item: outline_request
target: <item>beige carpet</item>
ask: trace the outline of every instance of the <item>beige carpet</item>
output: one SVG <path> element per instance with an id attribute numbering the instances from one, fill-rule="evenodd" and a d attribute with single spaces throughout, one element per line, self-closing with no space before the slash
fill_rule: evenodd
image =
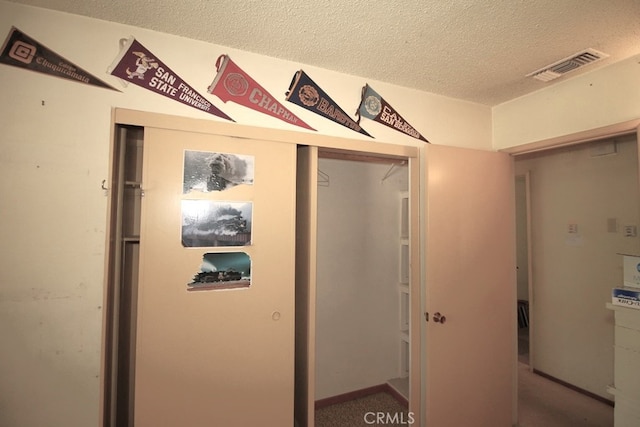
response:
<path id="1" fill-rule="evenodd" d="M 613 407 L 604 403 L 579 393 L 543 377 L 530 372 L 528 365 L 519 362 L 518 373 L 519 380 L 518 401 L 519 427 L 613 427 Z"/>
<path id="2" fill-rule="evenodd" d="M 574 391 L 529 371 L 528 365 L 519 362 L 519 380 L 518 401 L 519 427 L 613 427 L 613 407 Z M 386 393 L 379 393 L 370 396 L 316 410 L 316 427 L 354 427 L 375 425 L 408 426 L 408 412 L 394 397 Z M 397 423 L 376 424 L 371 422 L 375 420 L 375 412 L 398 414 Z"/>
<path id="3" fill-rule="evenodd" d="M 353 427 L 377 425 L 394 426 L 405 426 L 409 425 L 409 417 L 406 408 L 399 403 L 394 397 L 386 393 L 379 393 L 338 404 L 332 405 L 315 411 L 315 427 Z M 376 423 L 377 417 L 386 417 L 379 419 L 385 423 Z M 382 413 L 380 416 L 376 413 Z"/>

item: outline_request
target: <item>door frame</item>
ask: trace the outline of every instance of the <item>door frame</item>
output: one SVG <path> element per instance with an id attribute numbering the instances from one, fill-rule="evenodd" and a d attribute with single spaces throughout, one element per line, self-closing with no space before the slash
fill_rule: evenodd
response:
<path id="1" fill-rule="evenodd" d="M 560 136 L 502 149 L 497 151 L 507 153 L 516 158 L 521 155 L 591 142 L 604 139 L 608 139 L 626 135 L 635 134 L 638 148 L 638 164 L 640 165 L 640 118 L 620 122 L 605 126 Z M 533 331 L 535 327 L 535 314 L 532 308 L 534 303 L 534 279 L 532 274 L 534 261 L 532 257 L 531 227 L 530 220 L 531 210 L 530 191 L 530 175 L 528 171 L 526 175 L 527 197 L 527 222 L 529 269 L 529 296 L 530 300 L 529 329 L 530 346 L 529 351 L 530 364 L 529 369 L 534 371 L 533 340 Z M 514 423 L 517 423 L 518 415 L 518 365 L 518 361 L 516 357 L 514 369 L 514 401 L 517 405 L 513 408 L 514 418 Z M 640 185 L 640 168 L 639 166 L 638 181 Z"/>
<path id="2" fill-rule="evenodd" d="M 410 328 L 410 339 L 412 343 L 410 354 L 410 381 L 409 410 L 419 415 L 415 417 L 420 420 L 423 400 L 421 386 L 423 374 L 421 361 L 422 357 L 421 320 L 421 302 L 423 298 L 423 289 L 421 269 L 422 249 L 420 242 L 420 207 L 423 202 L 421 175 L 421 149 L 417 142 L 416 146 L 386 143 L 377 141 L 342 138 L 301 131 L 292 131 L 263 128 L 209 120 L 183 117 L 118 108 L 113 108 L 111 116 L 112 128 L 110 158 L 113 158 L 114 135 L 118 126 L 126 125 L 142 127 L 150 127 L 225 136 L 243 139 L 252 139 L 287 143 L 321 148 L 325 151 L 335 151 L 339 153 L 372 159 L 380 158 L 403 159 L 408 160 L 409 168 L 410 228 L 410 263 L 413 267 L 410 272 L 411 311 Z M 111 427 L 107 422 L 110 410 L 109 403 L 112 396 L 109 391 L 113 364 L 113 352 L 112 327 L 114 314 L 111 299 L 113 282 L 105 269 L 103 324 L 102 333 L 100 403 L 100 426 Z M 107 249 L 105 257 L 105 266 L 109 266 L 113 261 L 111 253 Z M 307 407 L 312 407 L 314 403 L 314 393 L 312 389 L 308 396 Z M 108 247 L 112 225 L 109 217 L 106 232 Z M 113 201 L 109 198 L 107 212 L 111 212 Z M 309 386 L 314 385 L 315 381 L 309 381 Z M 310 322 L 308 327 L 314 327 L 314 323 Z M 108 182 L 112 180 L 110 175 Z"/>

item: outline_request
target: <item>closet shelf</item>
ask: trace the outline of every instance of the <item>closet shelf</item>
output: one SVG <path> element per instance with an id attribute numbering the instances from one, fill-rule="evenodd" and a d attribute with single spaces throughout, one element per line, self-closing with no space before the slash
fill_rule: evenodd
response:
<path id="1" fill-rule="evenodd" d="M 398 293 L 399 307 L 399 319 L 398 332 L 400 339 L 400 358 L 401 358 L 399 370 L 400 377 L 408 377 L 410 368 L 409 358 L 410 338 L 409 330 L 410 328 L 410 313 L 411 309 L 410 294 L 410 257 L 409 196 L 408 192 L 404 191 L 400 193 L 399 204 L 399 222 L 398 226 L 399 244 L 399 267 Z"/>

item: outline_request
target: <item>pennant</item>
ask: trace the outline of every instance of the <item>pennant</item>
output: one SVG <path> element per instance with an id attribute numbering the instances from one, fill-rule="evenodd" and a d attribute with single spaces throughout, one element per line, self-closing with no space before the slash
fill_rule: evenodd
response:
<path id="1" fill-rule="evenodd" d="M 214 94 L 224 102 L 232 101 L 244 106 L 271 116 L 292 124 L 311 130 L 315 130 L 287 109 L 245 72 L 234 63 L 228 55 L 221 55 L 216 62 L 217 74 L 212 83 L 208 88 L 208 93 Z"/>
<path id="2" fill-rule="evenodd" d="M 118 91 L 118 90 L 62 57 L 14 27 L 12 27 L 2 47 L 0 54 L 0 62 L 9 65 L 81 83 Z"/>
<path id="3" fill-rule="evenodd" d="M 360 127 L 360 125 L 348 116 L 312 79 L 301 69 L 294 76 L 289 89 L 286 94 L 286 100 L 294 103 L 304 108 L 360 133 L 373 138 L 373 137 Z"/>
<path id="4" fill-rule="evenodd" d="M 111 74 L 120 78 L 124 81 L 132 83 L 186 105 L 216 116 L 229 120 L 234 121 L 186 83 L 174 72 L 134 38 L 121 40 L 122 47 L 118 56 L 111 65 L 109 69 Z"/>
<path id="5" fill-rule="evenodd" d="M 362 93 L 362 97 L 360 105 L 356 114 L 359 122 L 361 117 L 365 117 L 378 122 L 412 137 L 416 138 L 428 143 L 430 142 L 425 138 L 402 118 L 402 116 L 398 113 L 376 92 L 367 84 L 363 88 Z"/>

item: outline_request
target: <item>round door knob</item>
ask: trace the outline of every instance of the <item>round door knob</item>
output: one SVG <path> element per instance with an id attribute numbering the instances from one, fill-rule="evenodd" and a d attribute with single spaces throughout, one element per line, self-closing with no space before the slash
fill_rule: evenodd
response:
<path id="1" fill-rule="evenodd" d="M 440 312 L 436 312 L 435 314 L 434 312 L 433 318 L 434 322 L 444 324 L 446 321 L 446 316 L 442 315 Z"/>

